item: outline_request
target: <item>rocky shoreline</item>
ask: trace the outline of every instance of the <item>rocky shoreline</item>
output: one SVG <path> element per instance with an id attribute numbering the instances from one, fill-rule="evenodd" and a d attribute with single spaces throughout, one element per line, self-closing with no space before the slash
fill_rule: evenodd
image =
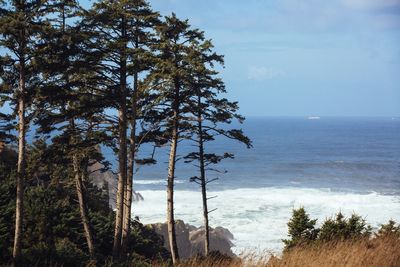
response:
<path id="1" fill-rule="evenodd" d="M 186 224 L 181 220 L 177 220 L 175 224 L 179 254 L 182 259 L 187 259 L 199 255 L 204 255 L 204 248 L 205 232 L 204 227 L 196 227 L 190 224 Z M 227 229 L 219 226 L 215 228 L 210 228 L 210 247 L 211 251 L 218 251 L 221 253 L 231 257 L 237 256 L 232 252 L 232 248 L 234 245 L 232 241 L 234 238 L 232 233 Z M 167 223 L 149 224 L 156 232 L 164 238 L 164 245 L 169 252 L 169 244 L 167 227 Z"/>
<path id="2" fill-rule="evenodd" d="M 175 225 L 180 257 L 186 259 L 198 255 L 204 255 L 204 244 L 205 234 L 204 227 L 197 227 L 186 223 L 181 220 L 177 220 Z M 98 163 L 91 166 L 91 175 L 92 181 L 97 187 L 101 188 L 108 187 L 109 203 L 114 210 L 115 206 L 115 198 L 117 186 L 117 175 L 116 175 L 110 171 L 101 172 L 103 166 Z M 214 228 L 210 228 L 210 245 L 211 251 L 217 251 L 228 256 L 233 257 L 237 256 L 232 251 L 234 235 L 227 229 L 219 226 Z M 167 223 L 156 223 L 148 225 L 164 238 L 164 247 L 169 251 L 169 244 L 167 230 Z M 133 191 L 133 201 L 144 201 L 143 197 L 139 192 Z M 136 218 L 137 221 L 140 218 Z"/>

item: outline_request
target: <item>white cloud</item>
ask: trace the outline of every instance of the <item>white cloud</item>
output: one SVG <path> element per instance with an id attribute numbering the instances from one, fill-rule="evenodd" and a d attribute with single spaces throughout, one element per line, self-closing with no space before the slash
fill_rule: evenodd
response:
<path id="1" fill-rule="evenodd" d="M 250 66 L 248 70 L 248 79 L 253 80 L 257 80 L 259 81 L 264 80 L 268 80 L 279 77 L 285 76 L 286 73 L 284 71 L 275 69 L 270 67 L 264 67 L 254 66 Z"/>

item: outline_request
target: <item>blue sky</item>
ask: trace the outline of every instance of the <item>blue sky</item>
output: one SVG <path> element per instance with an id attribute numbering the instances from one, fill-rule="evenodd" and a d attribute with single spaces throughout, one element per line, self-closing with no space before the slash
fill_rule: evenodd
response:
<path id="1" fill-rule="evenodd" d="M 151 6 L 165 15 L 175 12 L 180 18 L 188 18 L 193 26 L 205 30 L 207 38 L 212 38 L 218 52 L 225 55 L 226 67 L 222 72 L 231 99 L 238 100 L 243 114 L 249 116 L 306 116 L 310 115 L 331 116 L 400 116 L 400 0 L 245 0 L 152 0 Z"/>
<path id="2" fill-rule="evenodd" d="M 400 117 L 400 0 L 234 0 L 148 0 L 153 8 L 165 15 L 175 12 L 180 18 L 188 18 L 193 26 L 205 31 L 207 37 L 213 39 L 217 52 L 225 55 L 225 67 L 221 74 L 227 86 L 229 99 L 239 101 L 241 113 L 247 116 L 377 116 Z M 85 7 L 90 7 L 91 0 L 80 0 Z"/>
<path id="3" fill-rule="evenodd" d="M 213 39 L 217 52 L 225 55 L 225 67 L 221 74 L 227 86 L 229 99 L 239 101 L 241 113 L 247 116 L 377 116 L 400 117 L 400 0 L 229 0 L 149 0 L 152 7 L 163 15 L 167 15 L 174 11 L 180 18 L 188 18 L 193 26 L 205 31 L 207 37 Z M 87 8 L 93 1 L 81 0 L 82 4 Z"/>

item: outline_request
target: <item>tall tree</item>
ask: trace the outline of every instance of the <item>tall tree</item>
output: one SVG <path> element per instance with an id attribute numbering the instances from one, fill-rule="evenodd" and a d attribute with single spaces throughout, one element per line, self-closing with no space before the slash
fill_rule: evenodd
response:
<path id="1" fill-rule="evenodd" d="M 219 98 L 220 94 L 226 93 L 226 89 L 222 80 L 216 76 L 218 73 L 213 66 L 216 64 L 223 64 L 223 57 L 213 52 L 213 47 L 211 39 L 200 43 L 193 44 L 189 54 L 191 75 L 189 86 L 192 90 L 192 94 L 187 103 L 187 111 L 193 114 L 192 132 L 194 135 L 191 139 L 196 143 L 198 150 L 185 156 L 185 162 L 198 162 L 199 176 L 191 177 L 191 181 L 198 183 L 201 187 L 202 197 L 205 238 L 204 250 L 206 257 L 210 251 L 209 224 L 209 215 L 207 191 L 207 185 L 219 178 L 208 179 L 206 173 L 211 170 L 218 171 L 210 165 L 216 165 L 222 160 L 228 158 L 233 158 L 233 154 L 226 152 L 221 155 L 207 151 L 205 146 L 207 142 L 213 141 L 220 136 L 235 140 L 245 144 L 249 149 L 251 146 L 251 142 L 249 138 L 243 134 L 242 129 L 230 129 L 223 125 L 230 124 L 235 120 L 242 123 L 244 118 L 237 113 L 238 107 L 237 103 L 228 101 L 226 98 Z"/>
<path id="2" fill-rule="evenodd" d="M 167 217 L 169 244 L 173 262 L 174 264 L 179 260 L 179 256 L 176 238 L 174 212 L 174 188 L 175 170 L 177 159 L 177 151 L 178 143 L 181 137 L 180 133 L 184 132 L 185 126 L 185 118 L 183 110 L 183 104 L 186 100 L 188 94 L 186 85 L 189 78 L 189 73 L 187 61 L 191 42 L 203 39 L 203 33 L 198 30 L 191 28 L 187 20 L 179 20 L 174 13 L 171 16 L 165 17 L 165 21 L 158 29 L 158 35 L 160 40 L 158 45 L 159 55 L 159 60 L 156 67 L 156 71 L 152 75 L 154 80 L 155 86 L 158 89 L 160 105 L 165 118 L 165 137 L 170 141 L 170 149 L 168 165 L 167 192 Z"/>
<path id="3" fill-rule="evenodd" d="M 28 114 L 32 98 L 34 94 L 33 91 L 37 82 L 35 68 L 33 60 L 35 38 L 41 29 L 40 15 L 42 10 L 42 1 L 37 1 L 15 0 L 13 1 L 2 1 L 0 21 L 0 35 L 1 33 L 0 47 L 6 50 L 6 55 L 2 57 L 2 71 L 1 104 L 5 103 L 10 104 L 13 109 L 13 114 L 17 116 L 18 120 L 18 149 L 16 206 L 15 229 L 13 256 L 14 260 L 17 264 L 20 262 L 21 250 L 21 238 L 23 214 L 23 197 L 26 162 L 26 133 L 29 122 L 29 118 Z"/>
<path id="4" fill-rule="evenodd" d="M 132 55 L 128 61 L 128 73 L 133 76 L 133 87 L 129 94 L 128 123 L 130 128 L 127 170 L 127 179 L 124 192 L 124 213 L 122 237 L 122 252 L 125 253 L 129 241 L 129 237 L 131 222 L 132 196 L 133 192 L 133 178 L 136 158 L 136 153 L 144 137 L 137 133 L 137 124 L 139 120 L 143 119 L 143 102 L 146 89 L 144 85 L 140 86 L 141 81 L 139 76 L 146 76 L 149 72 L 154 61 L 154 54 L 151 48 L 156 41 L 154 33 L 154 28 L 160 24 L 159 14 L 153 11 L 148 3 L 143 0 L 134 0 L 132 3 L 129 26 L 133 39 L 129 41 L 132 48 Z"/>
<path id="5" fill-rule="evenodd" d="M 48 133 L 56 129 L 58 134 L 52 140 L 55 145 L 65 147 L 66 157 L 71 165 L 84 233 L 91 258 L 95 257 L 94 235 L 90 222 L 85 186 L 88 179 L 88 168 L 91 163 L 103 159 L 95 147 L 103 141 L 104 134 L 99 130 L 104 106 L 97 91 L 100 87 L 97 81 L 99 77 L 95 75 L 96 62 L 91 55 L 90 45 L 84 40 L 89 39 L 90 33 L 81 30 L 77 16 L 80 8 L 76 1 L 64 1 L 55 0 L 46 2 L 47 19 L 49 26 L 42 36 L 39 46 L 40 56 L 36 61 L 40 63 L 43 82 L 37 95 L 36 107 L 38 112 L 37 119 L 41 127 L 38 131 L 44 133 Z"/>
<path id="6" fill-rule="evenodd" d="M 118 154 L 118 186 L 116 200 L 116 211 L 115 230 L 113 250 L 114 257 L 121 257 L 122 234 L 124 223 L 124 201 L 127 182 L 127 177 L 128 165 L 127 167 L 128 153 L 127 149 L 128 141 L 127 131 L 128 129 L 128 118 L 130 99 L 130 89 L 128 85 L 128 80 L 133 75 L 130 66 L 130 62 L 134 61 L 135 49 L 132 45 L 135 41 L 136 37 L 137 17 L 139 4 L 137 0 L 130 0 L 118 1 L 104 0 L 94 4 L 93 8 L 86 13 L 84 21 L 94 34 L 92 39 L 97 45 L 97 50 L 102 57 L 101 70 L 100 70 L 102 78 L 107 85 L 108 91 L 108 98 L 109 108 L 118 112 L 117 116 L 109 116 L 109 130 L 113 135 L 117 141 L 117 146 L 115 150 Z"/>

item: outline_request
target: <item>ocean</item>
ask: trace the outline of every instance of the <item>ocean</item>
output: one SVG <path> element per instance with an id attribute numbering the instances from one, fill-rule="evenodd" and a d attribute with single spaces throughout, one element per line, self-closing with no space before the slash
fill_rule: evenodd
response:
<path id="1" fill-rule="evenodd" d="M 209 184 L 208 196 L 218 196 L 209 201 L 209 208 L 216 210 L 210 214 L 210 225 L 227 227 L 234 235 L 234 252 L 239 253 L 246 251 L 270 251 L 279 253 L 283 247 L 282 239 L 287 237 L 287 224 L 293 208 L 304 207 L 312 218 L 318 218 L 318 223 L 340 211 L 347 216 L 356 213 L 362 216 L 375 228 L 391 219 L 400 221 L 400 118 L 344 118 L 324 117 L 317 119 L 282 117 L 250 117 L 241 125 L 233 125 L 243 129 L 253 142 L 253 148 L 249 149 L 237 142 L 220 138 L 206 145 L 206 151 L 218 153 L 229 152 L 235 153 L 235 158 L 226 160 L 216 167 L 220 172 L 208 172 L 208 179 L 219 178 L 216 182 Z M 144 223 L 164 222 L 166 218 L 166 187 L 168 147 L 156 151 L 155 156 L 158 161 L 156 165 L 139 167 L 134 177 L 134 189 L 143 195 L 144 201 L 134 203 L 132 212 Z M 202 212 L 200 188 L 197 184 L 189 182 L 189 178 L 198 174 L 195 167 L 180 160 L 177 165 L 175 204 L 175 217 L 196 226 L 202 226 Z M 182 156 L 196 148 L 187 142 L 182 142 L 178 148 L 178 154 Z M 144 147 L 139 154 L 144 157 L 150 155 L 152 151 L 150 147 Z"/>

